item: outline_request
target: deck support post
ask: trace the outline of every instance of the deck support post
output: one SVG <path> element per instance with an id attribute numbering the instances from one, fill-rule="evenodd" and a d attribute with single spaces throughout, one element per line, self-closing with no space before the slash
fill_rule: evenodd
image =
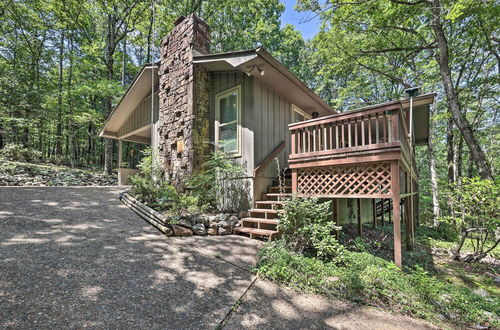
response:
<path id="1" fill-rule="evenodd" d="M 374 197 L 372 200 L 372 211 L 373 223 L 373 227 L 376 228 L 376 224 L 377 220 L 376 215 L 376 200 Z"/>
<path id="2" fill-rule="evenodd" d="M 336 225 L 336 226 L 340 226 L 339 212 L 338 203 L 338 199 L 334 199 L 332 200 L 333 208 L 333 214 Z M 340 230 L 336 230 L 336 239 L 339 240 L 340 232 Z"/>
<path id="3" fill-rule="evenodd" d="M 358 235 L 360 235 L 361 237 L 362 233 L 361 210 L 361 200 L 359 197 L 357 200 L 357 209 L 358 227 Z"/>
<path id="4" fill-rule="evenodd" d="M 297 169 L 292 169 L 292 177 L 291 175 L 292 181 L 292 193 L 295 194 L 297 193 Z"/>
<path id="5" fill-rule="evenodd" d="M 392 161 L 391 164 L 391 192 L 393 204 L 394 243 L 394 261 L 397 266 L 400 267 L 402 266 L 401 243 L 401 234 L 400 211 L 400 186 L 399 165 L 399 161 Z"/>

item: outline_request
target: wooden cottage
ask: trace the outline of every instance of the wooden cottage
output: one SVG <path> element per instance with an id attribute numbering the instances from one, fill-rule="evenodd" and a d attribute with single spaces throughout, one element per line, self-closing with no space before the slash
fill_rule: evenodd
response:
<path id="1" fill-rule="evenodd" d="M 293 192 L 301 196 L 314 196 L 334 199 L 334 218 L 339 224 L 356 223 L 361 234 L 363 223 L 379 224 L 382 220 L 394 223 L 395 263 L 401 266 L 401 220 L 405 223 L 407 248 L 412 248 L 414 227 L 418 210 L 418 175 L 415 163 L 414 146 L 428 143 L 429 107 L 433 102 L 434 94 L 422 95 L 409 99 L 394 101 L 341 113 L 337 113 L 309 88 L 263 48 L 216 54 L 209 53 L 209 26 L 194 15 L 179 18 L 173 30 L 162 40 L 160 62 L 143 67 L 102 128 L 99 136 L 119 140 L 119 163 L 121 159 L 121 140 L 149 144 L 157 151 L 166 176 L 174 183 L 181 184 L 203 161 L 212 150 L 222 150 L 246 169 L 245 177 L 241 178 L 249 189 L 247 201 L 243 208 L 243 226 L 237 230 L 255 236 L 273 237 L 276 233 L 276 216 L 279 208 Z M 289 169 L 290 176 L 284 189 L 276 186 L 277 171 L 274 158 L 278 158 L 280 167 Z M 119 168 L 120 183 L 125 185 L 132 170 Z"/>

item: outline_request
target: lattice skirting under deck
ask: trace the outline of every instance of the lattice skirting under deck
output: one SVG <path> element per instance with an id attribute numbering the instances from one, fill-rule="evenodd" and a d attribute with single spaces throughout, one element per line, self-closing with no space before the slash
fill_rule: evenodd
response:
<path id="1" fill-rule="evenodd" d="M 391 182 L 389 163 L 370 163 L 372 164 L 349 165 L 329 166 L 298 169 L 297 174 L 297 191 L 299 195 L 318 196 L 327 196 L 352 195 L 361 196 L 386 195 L 390 194 Z"/>

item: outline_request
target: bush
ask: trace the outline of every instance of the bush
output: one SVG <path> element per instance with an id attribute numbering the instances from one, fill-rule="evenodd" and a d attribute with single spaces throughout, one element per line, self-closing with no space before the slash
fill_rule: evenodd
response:
<path id="1" fill-rule="evenodd" d="M 0 156 L 9 160 L 14 161 L 39 162 L 40 162 L 42 158 L 42 154 L 40 151 L 30 148 L 26 148 L 18 144 L 10 143 L 6 145 L 0 151 Z"/>
<path id="2" fill-rule="evenodd" d="M 309 292 L 315 292 L 376 306 L 438 322 L 444 317 L 448 321 L 460 326 L 468 325 L 478 325 L 495 328 L 500 327 L 500 321 L 497 316 L 500 312 L 500 301 L 492 296 L 484 296 L 465 286 L 452 284 L 443 279 L 430 275 L 421 268 L 400 270 L 393 263 L 364 252 L 345 252 L 345 262 L 341 265 L 309 257 L 289 250 L 287 244 L 279 241 L 266 244 L 259 252 L 258 257 L 257 270 L 258 274 L 280 283 Z"/>
<path id="3" fill-rule="evenodd" d="M 317 198 L 303 198 L 293 197 L 284 207 L 285 212 L 279 215 L 278 229 L 282 234 L 283 241 L 294 251 L 300 253 L 308 252 L 320 258 L 332 260 L 338 263 L 343 261 L 343 258 L 345 249 L 339 244 L 334 235 L 334 231 L 341 229 L 332 222 L 332 215 L 330 211 L 330 201 L 320 203 Z"/>
<path id="4" fill-rule="evenodd" d="M 212 153 L 209 159 L 205 161 L 202 165 L 189 179 L 187 183 L 191 189 L 193 195 L 198 199 L 200 206 L 204 205 L 212 209 L 218 209 L 220 198 L 224 195 L 232 202 L 227 206 L 229 211 L 238 211 L 241 204 L 241 199 L 244 193 L 242 185 L 234 184 L 224 184 L 226 180 L 241 182 L 241 178 L 244 174 L 245 170 L 242 166 L 237 165 L 222 152 L 218 151 Z M 231 180 L 236 178 L 238 180 Z"/>
<path id="5" fill-rule="evenodd" d="M 328 277 L 333 275 L 333 266 L 314 258 L 310 258 L 289 250 L 284 241 L 279 240 L 277 241 L 265 244 L 263 248 L 258 251 L 258 257 L 257 272 L 261 275 L 266 277 L 274 281 L 309 292 L 322 293 L 327 282 Z"/>
<path id="6" fill-rule="evenodd" d="M 174 211 L 203 212 L 207 207 L 200 201 L 198 197 L 183 193 L 180 193 L 170 184 L 162 179 L 162 172 L 157 161 L 156 155 L 149 148 L 142 151 L 143 157 L 138 165 L 139 173 L 130 177 L 131 185 L 130 193 L 135 197 L 151 207 L 159 211 L 164 211 L 168 209 Z"/>
<path id="7" fill-rule="evenodd" d="M 461 184 L 456 184 L 449 195 L 451 203 L 450 204 L 455 206 L 447 220 L 448 222 L 456 225 L 460 232 L 460 238 L 454 253 L 454 259 L 471 262 L 478 261 L 484 258 L 500 244 L 500 197 L 498 184 L 490 180 L 482 180 L 478 178 L 469 179 L 465 177 Z M 473 248 L 472 254 L 460 255 L 467 239 Z"/>

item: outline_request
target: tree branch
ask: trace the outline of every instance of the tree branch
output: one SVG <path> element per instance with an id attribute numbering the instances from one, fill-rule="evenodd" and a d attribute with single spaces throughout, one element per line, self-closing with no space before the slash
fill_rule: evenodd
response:
<path id="1" fill-rule="evenodd" d="M 383 49 L 375 50 L 366 50 L 360 49 L 360 52 L 366 54 L 387 53 L 392 52 L 413 51 L 419 51 L 438 48 L 437 47 L 436 45 L 426 45 L 428 46 L 414 47 L 400 47 Z"/>

